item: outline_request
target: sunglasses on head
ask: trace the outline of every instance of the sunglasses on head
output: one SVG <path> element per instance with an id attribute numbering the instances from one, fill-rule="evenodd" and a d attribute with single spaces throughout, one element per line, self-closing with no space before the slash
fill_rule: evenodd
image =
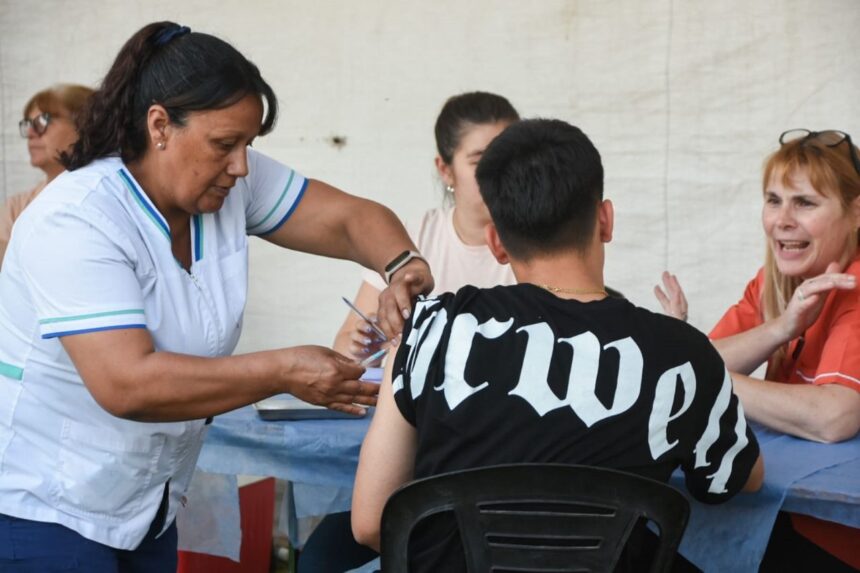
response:
<path id="1" fill-rule="evenodd" d="M 781 145 L 800 140 L 801 142 L 813 139 L 816 139 L 828 147 L 836 147 L 847 141 L 851 159 L 857 173 L 860 174 L 860 158 L 858 158 L 857 152 L 849 134 L 841 131 L 835 130 L 812 131 L 807 129 L 792 129 L 782 133 L 779 138 L 779 142 Z"/>
<path id="2" fill-rule="evenodd" d="M 24 119 L 19 122 L 19 130 L 21 137 L 25 138 L 29 137 L 29 130 L 32 129 L 36 134 L 40 136 L 45 133 L 52 118 L 51 114 L 47 112 L 43 112 L 35 117 Z"/>

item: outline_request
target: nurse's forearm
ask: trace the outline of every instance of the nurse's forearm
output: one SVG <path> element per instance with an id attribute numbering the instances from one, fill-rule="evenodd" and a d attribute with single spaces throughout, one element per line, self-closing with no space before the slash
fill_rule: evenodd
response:
<path id="1" fill-rule="evenodd" d="M 840 385 L 786 384 L 751 378 L 740 374 L 733 374 L 734 390 L 741 401 L 746 416 L 750 419 L 782 432 L 813 441 L 832 443 L 852 438 L 860 429 L 860 393 Z"/>
<path id="2" fill-rule="evenodd" d="M 154 351 L 148 331 L 141 329 L 123 329 L 63 337 L 62 342 L 87 387 L 99 404 L 114 416 L 141 421 L 158 422 L 205 418 L 243 406 L 278 393 L 289 392 L 311 402 L 358 414 L 363 410 L 352 403 L 373 404 L 377 385 L 355 381 L 364 369 L 326 348 L 310 346 L 267 351 L 229 357 L 208 358 Z"/>

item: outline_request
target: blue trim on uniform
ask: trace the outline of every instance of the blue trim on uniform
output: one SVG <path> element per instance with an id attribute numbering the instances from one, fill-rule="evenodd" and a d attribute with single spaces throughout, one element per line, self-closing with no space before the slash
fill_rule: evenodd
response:
<path id="1" fill-rule="evenodd" d="M 113 316 L 131 314 L 145 314 L 144 309 L 122 309 L 124 310 L 109 311 L 93 313 L 83 315 L 79 315 L 47 318 L 38 320 L 39 324 L 50 324 L 60 322 L 64 322 L 84 320 L 109 316 Z"/>
<path id="2" fill-rule="evenodd" d="M 16 380 L 22 380 L 24 371 L 22 368 L 0 361 L 0 376 L 4 376 Z"/>
<path id="3" fill-rule="evenodd" d="M 129 324 L 127 325 L 119 325 L 100 327 L 87 329 L 67 331 L 45 334 L 40 337 L 43 339 L 47 339 L 70 335 L 82 334 L 101 331 L 124 329 L 146 329 L 146 324 Z"/>
<path id="4" fill-rule="evenodd" d="M 309 179 L 305 179 L 304 183 L 291 207 L 281 220 L 270 230 L 259 234 L 260 237 L 270 234 L 276 231 L 286 222 L 296 209 L 304 194 L 309 183 Z"/>
<path id="5" fill-rule="evenodd" d="M 289 192 L 291 186 L 296 174 L 296 171 L 291 171 L 287 182 L 281 194 L 269 212 L 258 222 L 250 225 L 247 229 L 253 231 L 255 228 L 264 226 L 266 222 L 277 210 Z"/>
<path id="6" fill-rule="evenodd" d="M 120 169 L 119 174 L 139 204 L 145 211 L 166 237 L 170 240 L 170 230 L 163 218 L 150 204 L 142 195 L 142 193 L 134 182 L 124 169 Z"/>
<path id="7" fill-rule="evenodd" d="M 197 261 L 201 260 L 203 256 L 203 222 L 201 214 L 196 214 L 192 217 L 194 224 L 194 260 Z"/>

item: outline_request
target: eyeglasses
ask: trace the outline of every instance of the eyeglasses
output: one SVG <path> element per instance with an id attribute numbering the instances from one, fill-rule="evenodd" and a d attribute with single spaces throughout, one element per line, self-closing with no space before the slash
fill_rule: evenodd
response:
<path id="1" fill-rule="evenodd" d="M 51 114 L 47 112 L 43 112 L 35 117 L 24 119 L 19 122 L 19 131 L 22 138 L 29 138 L 29 130 L 32 129 L 36 134 L 40 136 L 45 133 L 49 124 L 53 118 Z"/>
<path id="2" fill-rule="evenodd" d="M 835 147 L 840 145 L 844 142 L 848 143 L 849 150 L 851 159 L 856 171 L 860 176 L 860 157 L 858 157 L 856 149 L 852 142 L 850 135 L 844 132 L 836 130 L 812 131 L 805 129 L 792 129 L 782 133 L 779 138 L 779 143 L 782 145 L 799 140 L 802 142 L 811 139 L 816 139 L 828 147 Z"/>

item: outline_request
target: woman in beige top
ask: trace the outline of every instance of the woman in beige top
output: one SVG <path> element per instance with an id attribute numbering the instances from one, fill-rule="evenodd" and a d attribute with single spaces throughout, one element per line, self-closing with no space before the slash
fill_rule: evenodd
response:
<path id="1" fill-rule="evenodd" d="M 471 92 L 453 96 L 446 101 L 436 121 L 435 135 L 438 154 L 434 162 L 446 190 L 449 206 L 426 212 L 420 220 L 407 225 L 410 236 L 433 270 L 436 281 L 432 295 L 448 291 L 455 291 L 467 284 L 486 288 L 500 284 L 513 284 L 515 279 L 509 265 L 499 265 L 485 244 L 484 228 L 491 219 L 481 197 L 474 176 L 475 167 L 484 149 L 503 129 L 520 118 L 517 111 L 503 96 L 484 92 Z M 361 360 L 369 356 L 381 345 L 372 327 L 353 312 L 349 312 L 335 339 L 333 349 Z M 379 292 L 387 286 L 381 276 L 367 271 L 353 303 L 366 315 L 375 316 Z"/>
<path id="2" fill-rule="evenodd" d="M 59 160 L 60 153 L 68 150 L 78 137 L 75 125 L 75 118 L 83 107 L 93 90 L 85 86 L 70 84 L 62 84 L 40 91 L 30 98 L 23 110 L 23 118 L 19 123 L 20 135 L 27 139 L 31 165 L 40 169 L 45 173 L 45 179 L 30 191 L 12 196 L 0 209 L 0 268 L 9 240 L 14 222 L 30 202 L 40 193 L 43 188 L 61 173 L 64 169 Z"/>

